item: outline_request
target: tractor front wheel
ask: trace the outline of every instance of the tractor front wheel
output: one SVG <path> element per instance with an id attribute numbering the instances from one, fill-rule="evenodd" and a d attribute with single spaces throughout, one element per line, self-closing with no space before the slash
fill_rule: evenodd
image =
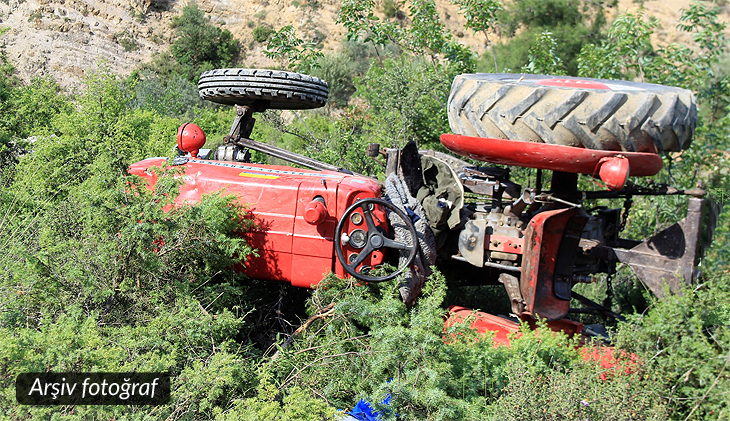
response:
<path id="1" fill-rule="evenodd" d="M 258 103 L 269 109 L 290 109 L 294 110 L 318 108 L 325 105 L 328 97 L 328 84 L 321 79 L 311 76 L 293 72 L 270 70 L 230 68 L 232 69 L 219 69 L 203 72 L 199 78 L 198 87 L 201 98 L 214 102 L 227 105 L 251 105 Z"/>

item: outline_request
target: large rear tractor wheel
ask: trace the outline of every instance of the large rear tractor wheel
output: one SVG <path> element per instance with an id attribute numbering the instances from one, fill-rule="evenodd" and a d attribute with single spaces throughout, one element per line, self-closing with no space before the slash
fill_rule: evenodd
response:
<path id="1" fill-rule="evenodd" d="M 325 105 L 328 97 L 328 86 L 326 82 L 316 77 L 293 72 L 270 70 L 244 69 L 220 69 L 203 72 L 200 77 L 198 85 L 200 96 L 204 99 L 221 104 L 232 105 L 251 105 L 259 103 L 270 109 L 291 109 L 296 110 L 317 108 Z"/>
<path id="2" fill-rule="evenodd" d="M 455 77 L 448 103 L 448 115 L 451 128 L 455 134 L 572 146 L 598 150 L 657 153 L 679 151 L 689 147 L 697 121 L 697 112 L 693 94 L 688 90 L 654 84 L 558 76 L 505 74 L 466 74 Z"/>

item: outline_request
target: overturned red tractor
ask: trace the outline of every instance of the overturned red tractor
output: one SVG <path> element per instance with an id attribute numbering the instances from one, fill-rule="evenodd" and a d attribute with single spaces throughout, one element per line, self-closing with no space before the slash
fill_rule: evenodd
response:
<path id="1" fill-rule="evenodd" d="M 660 296 L 693 281 L 699 259 L 711 236 L 717 210 L 699 189 L 679 190 L 663 184 L 649 188 L 633 184 L 628 178 L 655 175 L 663 168 L 660 153 L 682 150 L 690 145 L 697 118 L 693 95 L 684 89 L 629 82 L 531 75 L 469 74 L 455 78 L 447 107 L 453 133 L 440 136 L 446 149 L 473 160 L 535 169 L 533 187 L 524 188 L 510 180 L 510 167 L 483 167 L 440 152 L 418 150 L 414 143 L 402 149 L 382 149 L 373 143 L 367 153 L 375 158 L 385 156 L 386 182 L 370 178 L 250 139 L 255 113 L 270 109 L 303 109 L 324 106 L 328 93 L 327 83 L 317 78 L 290 72 L 224 68 L 203 73 L 199 82 L 200 95 L 207 100 L 236 106 L 236 118 L 222 145 L 213 150 L 202 149 L 206 139 L 195 125 L 183 125 L 178 134 L 179 157 L 173 162 L 185 170 L 178 203 L 197 202 L 204 193 L 224 190 L 252 208 L 258 228 L 246 234 L 259 253 L 239 268 L 251 277 L 289 282 L 298 287 L 315 287 L 328 271 L 373 283 L 402 276 L 404 301 L 414 301 L 431 265 L 457 269 L 475 284 L 504 284 L 514 316 L 524 319 L 560 320 L 573 311 L 619 316 L 572 291 L 575 284 L 594 281 L 596 273 L 614 274 L 618 262 L 628 264 L 651 291 Z M 688 216 L 646 240 L 621 239 L 634 195 L 688 195 Z M 284 159 L 307 169 L 250 163 L 251 149 Z M 132 165 L 130 171 L 155 184 L 152 166 L 160 166 L 166 158 L 150 158 Z M 605 183 L 606 190 L 579 191 L 577 174 L 587 174 Z M 587 200 L 624 198 L 623 209 L 584 206 Z M 579 301 L 586 307 L 571 309 L 571 298 Z"/>

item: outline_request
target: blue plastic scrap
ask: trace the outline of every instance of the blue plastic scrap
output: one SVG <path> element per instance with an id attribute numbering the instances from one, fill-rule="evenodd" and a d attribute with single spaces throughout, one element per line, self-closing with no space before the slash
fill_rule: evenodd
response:
<path id="1" fill-rule="evenodd" d="M 349 417 L 343 419 L 342 421 L 381 421 L 383 420 L 379 417 L 380 413 L 375 410 L 368 401 L 361 399 L 355 406 L 352 411 L 348 412 Z M 391 398 L 389 393 L 383 401 L 382 400 L 382 405 L 389 406 Z"/>

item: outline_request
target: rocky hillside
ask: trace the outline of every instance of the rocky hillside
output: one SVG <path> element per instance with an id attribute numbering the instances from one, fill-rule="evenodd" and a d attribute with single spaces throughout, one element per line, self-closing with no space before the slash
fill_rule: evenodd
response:
<path id="1" fill-rule="evenodd" d="M 6 44 L 6 48 L 22 79 L 28 80 L 35 76 L 50 74 L 65 86 L 75 86 L 85 71 L 102 63 L 118 74 L 128 74 L 140 63 L 150 59 L 153 53 L 168 49 L 173 33 L 171 26 L 172 17 L 179 14 L 186 1 L 174 0 L 0 0 L 0 27 L 10 28 L 0 40 Z M 276 66 L 262 54 L 264 45 L 254 40 L 253 30 L 261 25 L 277 29 L 288 24 L 294 24 L 301 36 L 321 42 L 326 50 L 336 49 L 345 32 L 343 28 L 335 23 L 340 2 L 336 0 L 198 0 L 198 4 L 216 23 L 229 30 L 243 43 L 241 66 L 247 67 Z M 682 39 L 674 29 L 681 8 L 690 5 L 690 0 L 652 0 L 644 2 L 648 14 L 657 17 L 664 27 L 656 33 L 663 43 Z M 444 24 L 463 42 L 480 54 L 485 50 L 484 39 L 480 34 L 475 35 L 463 29 L 464 22 L 456 7 L 447 0 L 436 0 Z M 639 7 L 631 0 L 621 0 L 617 9 L 623 11 Z M 730 16 L 726 9 L 722 16 L 727 22 Z"/>

